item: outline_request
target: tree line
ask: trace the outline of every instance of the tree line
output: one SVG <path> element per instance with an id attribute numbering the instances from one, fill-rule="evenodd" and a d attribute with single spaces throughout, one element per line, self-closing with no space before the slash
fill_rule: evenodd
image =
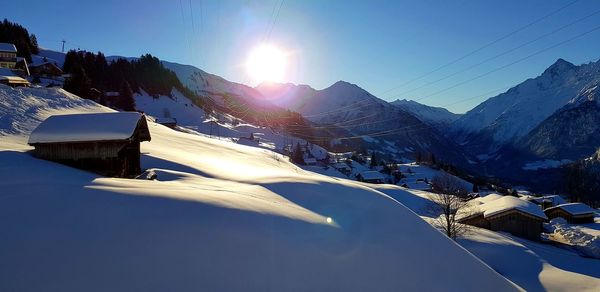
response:
<path id="1" fill-rule="evenodd" d="M 102 52 L 95 53 L 84 51 L 71 50 L 66 55 L 62 70 L 72 76 L 64 83 L 64 89 L 85 98 L 96 99 L 94 89 L 101 92 L 116 91 L 127 93 L 128 89 L 139 93 L 141 89 L 151 95 L 165 95 L 170 96 L 173 89 L 176 89 L 194 102 L 201 103 L 201 98 L 182 84 L 174 72 L 164 67 L 159 59 L 149 54 L 143 55 L 139 58 L 129 60 L 124 58 L 108 61 Z M 120 100 L 121 104 L 130 104 L 132 100 Z M 121 94 L 121 99 L 130 99 L 128 94 Z"/>
<path id="2" fill-rule="evenodd" d="M 4 19 L 0 24 L 0 43 L 10 43 L 14 44 L 17 50 L 17 56 L 25 58 L 30 64 L 32 61 L 31 54 L 39 54 L 39 49 L 36 36 L 33 34 L 29 34 L 28 30 L 22 26 Z"/>

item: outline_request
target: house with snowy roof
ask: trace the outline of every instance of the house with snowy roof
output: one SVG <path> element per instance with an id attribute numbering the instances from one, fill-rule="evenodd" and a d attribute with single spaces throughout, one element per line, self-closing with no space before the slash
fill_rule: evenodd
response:
<path id="1" fill-rule="evenodd" d="M 566 204 L 562 204 L 552 207 L 545 209 L 544 212 L 549 219 L 560 217 L 565 219 L 570 223 L 594 223 L 594 218 L 595 210 L 589 206 L 585 204 L 581 203 L 568 203 Z"/>
<path id="2" fill-rule="evenodd" d="M 46 159 L 111 177 L 134 177 L 141 173 L 140 160 L 140 142 L 150 141 L 151 137 L 145 116 L 137 112 L 111 112 L 107 113 L 100 113 L 57 115 L 52 116 L 45 120 L 31 133 L 28 144 L 34 146 L 33 155 L 39 158 Z"/>
<path id="3" fill-rule="evenodd" d="M 51 62 L 41 62 L 43 63 L 32 64 L 28 66 L 31 75 L 44 78 L 55 79 L 62 77 L 63 73 L 62 69 L 55 64 Z"/>
<path id="4" fill-rule="evenodd" d="M 352 168 L 346 163 L 336 163 L 331 166 L 340 172 L 346 175 L 348 175 L 352 172 Z"/>
<path id="5" fill-rule="evenodd" d="M 358 180 L 364 182 L 376 184 L 381 184 L 385 183 L 385 176 L 381 173 L 377 171 L 365 171 L 358 174 L 357 177 Z"/>
<path id="6" fill-rule="evenodd" d="M 457 214 L 457 222 L 488 229 L 495 231 L 501 231 L 508 232 L 516 236 L 532 240 L 539 241 L 542 231 L 542 224 L 549 219 L 540 208 L 534 203 L 511 196 L 501 196 L 503 197 L 487 200 L 482 200 L 479 205 L 475 204 L 469 210 L 462 214 Z"/>
<path id="7" fill-rule="evenodd" d="M 10 43 L 0 43 L 0 68 L 3 68 L 14 69 L 17 61 L 17 50 L 14 44 Z"/>

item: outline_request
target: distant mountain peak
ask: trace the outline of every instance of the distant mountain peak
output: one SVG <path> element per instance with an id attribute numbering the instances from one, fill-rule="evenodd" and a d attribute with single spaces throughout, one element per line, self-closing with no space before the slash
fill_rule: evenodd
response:
<path id="1" fill-rule="evenodd" d="M 551 74 L 553 77 L 563 72 L 569 71 L 573 69 L 577 68 L 577 66 L 561 58 L 558 59 L 558 60 L 553 63 L 549 68 L 544 71 L 544 74 Z"/>

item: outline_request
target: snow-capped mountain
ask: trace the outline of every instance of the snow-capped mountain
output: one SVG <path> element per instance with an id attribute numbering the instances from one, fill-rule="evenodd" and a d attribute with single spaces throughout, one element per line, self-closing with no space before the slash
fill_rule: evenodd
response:
<path id="1" fill-rule="evenodd" d="M 410 111 L 394 105 L 380 99 L 358 86 L 344 81 L 339 81 L 323 90 L 316 90 L 305 85 L 281 84 L 261 84 L 256 88 L 269 100 L 278 105 L 301 113 L 308 119 L 319 124 L 323 127 L 334 126 L 343 128 L 352 133 L 351 138 L 363 139 L 371 149 L 378 149 L 397 157 L 413 159 L 416 152 L 431 152 L 444 159 L 456 162 L 461 161 L 466 161 L 454 143 L 442 135 L 435 127 L 425 122 Z"/>
<path id="2" fill-rule="evenodd" d="M 576 66 L 562 59 L 558 59 L 555 63 L 543 72 L 540 76 L 526 81 L 497 96 L 491 98 L 482 103 L 459 118 L 452 126 L 454 134 L 459 142 L 473 142 L 478 143 L 486 139 L 493 144 L 499 145 L 514 142 L 526 135 L 548 117 L 571 101 L 586 86 L 597 83 L 600 79 L 600 63 L 598 62 Z"/>
<path id="3" fill-rule="evenodd" d="M 585 88 L 578 96 L 574 98 L 565 106 L 557 111 L 544 121 L 527 135 L 520 140 L 517 144 L 522 146 L 523 149 L 537 156 L 552 159 L 567 159 L 576 160 L 588 156 L 596 151 L 600 145 L 600 102 L 598 99 L 598 85 L 595 84 L 589 88 Z"/>
<path id="4" fill-rule="evenodd" d="M 432 125 L 435 126 L 444 128 L 449 126 L 461 116 L 460 114 L 456 114 L 451 112 L 444 108 L 428 106 L 412 100 L 398 99 L 390 103 L 408 112 L 412 113 L 423 121 Z"/>

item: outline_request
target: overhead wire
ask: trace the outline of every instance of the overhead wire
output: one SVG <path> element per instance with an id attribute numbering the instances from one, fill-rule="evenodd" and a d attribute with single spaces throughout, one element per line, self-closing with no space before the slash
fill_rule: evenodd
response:
<path id="1" fill-rule="evenodd" d="M 497 43 L 538 23 L 563 10 L 571 6 L 580 1 L 581 0 L 574 0 L 545 15 L 530 22 L 525 25 L 518 28 L 477 48 L 449 62 L 437 67 L 434 69 L 409 80 L 399 85 L 378 94 L 383 95 L 387 93 L 403 87 L 413 82 L 421 79 L 467 58 Z"/>

